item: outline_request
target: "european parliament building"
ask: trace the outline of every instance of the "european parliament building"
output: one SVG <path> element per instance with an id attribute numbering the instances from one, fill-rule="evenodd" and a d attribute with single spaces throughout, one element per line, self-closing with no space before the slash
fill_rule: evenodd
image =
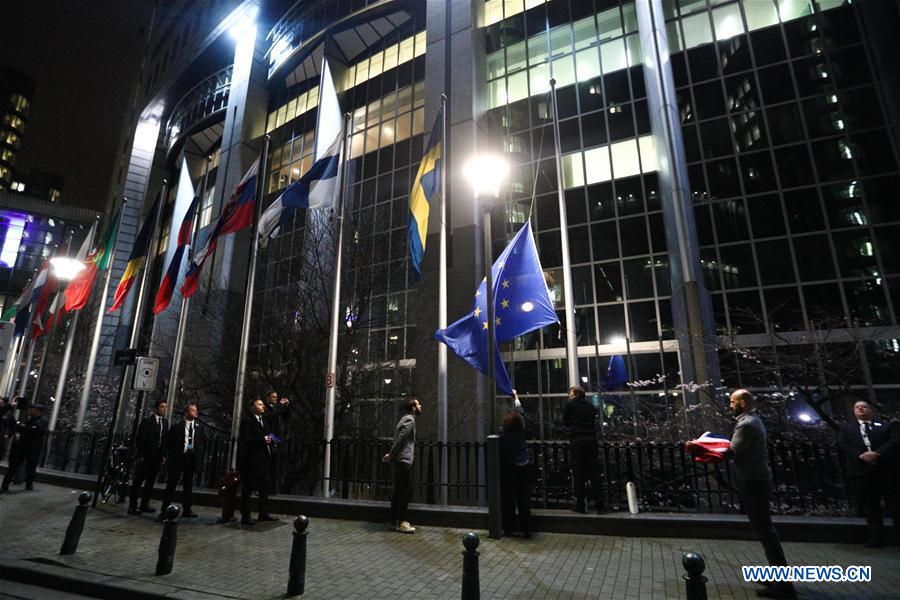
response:
<path id="1" fill-rule="evenodd" d="M 580 382 L 603 403 L 610 429 L 644 436 L 671 418 L 687 425 L 694 405 L 722 406 L 721 389 L 739 385 L 789 398 L 787 418 L 815 419 L 803 406 L 826 400 L 819 409 L 845 412 L 844 397 L 868 397 L 888 406 L 900 392 L 900 111 L 900 5 L 892 0 L 429 0 L 158 1 L 109 199 L 109 215 L 127 198 L 112 287 L 122 270 L 142 214 L 164 192 L 165 207 L 150 269 L 148 307 L 175 247 L 176 234 L 192 197 L 200 196 L 200 237 L 206 234 L 270 135 L 270 149 L 263 165 L 265 205 L 312 166 L 322 65 L 327 61 L 350 126 L 346 173 L 337 431 L 389 435 L 400 398 L 411 393 L 424 400 L 426 431 L 437 421 L 437 211 L 432 209 L 422 281 L 414 281 L 408 268 L 407 213 L 409 191 L 444 93 L 448 97 L 448 135 L 449 321 L 470 312 L 473 292 L 483 277 L 481 207 L 462 173 L 462 165 L 477 152 L 503 153 L 511 168 L 498 200 L 490 206 L 494 257 L 529 219 L 561 323 L 519 338 L 501 349 L 528 414 L 552 430 L 570 382 L 566 359 L 566 324 L 575 326 Z M 321 430 L 336 215 L 301 213 L 258 255 L 249 359 L 248 396 L 273 387 L 301 401 L 311 437 Z M 179 397 L 198 399 L 226 421 L 233 392 L 251 235 L 246 231 L 221 239 L 190 304 Z M 480 438 L 492 422 L 485 379 L 450 355 L 448 423 L 451 441 Z M 140 346 L 163 362 L 159 395 L 165 396 L 181 299 L 177 292 L 169 308 L 143 324 Z M 98 367 L 114 374 L 109 355 L 128 340 L 134 297 L 121 314 L 106 319 L 107 355 Z M 563 310 L 563 234 L 567 237 L 575 312 Z M 553 116 L 558 113 L 561 178 L 557 175 Z M 625 364 L 625 377 L 612 375 L 611 364 Z M 565 219 L 559 211 L 559 187 L 564 191 Z"/>

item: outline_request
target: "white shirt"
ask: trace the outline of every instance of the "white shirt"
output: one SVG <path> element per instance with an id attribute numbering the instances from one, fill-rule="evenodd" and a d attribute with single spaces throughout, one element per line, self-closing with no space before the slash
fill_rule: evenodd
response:
<path id="1" fill-rule="evenodd" d="M 869 451 L 872 451 L 871 443 L 866 430 L 866 425 L 868 422 L 870 428 L 875 424 L 870 421 L 866 421 L 858 420 L 859 424 L 860 432 L 862 439 L 865 445 Z"/>
<path id="2" fill-rule="evenodd" d="M 191 428 L 193 427 L 194 436 L 196 436 L 197 428 L 193 420 L 189 421 L 185 421 L 184 436 L 184 448 L 186 453 L 189 450 L 193 450 L 193 441 L 191 438 Z"/>

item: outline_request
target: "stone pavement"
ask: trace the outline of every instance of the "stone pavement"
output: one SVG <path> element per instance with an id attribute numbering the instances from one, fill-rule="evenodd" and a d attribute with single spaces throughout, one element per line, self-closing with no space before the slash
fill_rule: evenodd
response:
<path id="1" fill-rule="evenodd" d="M 199 507 L 200 519 L 180 521 L 174 572 L 166 577 L 153 576 L 161 527 L 149 517 L 127 517 L 123 506 L 103 505 L 89 513 L 77 555 L 62 558 L 57 554 L 79 491 L 43 484 L 31 493 L 19 487 L 0 497 L 0 546 L 4 559 L 49 559 L 82 572 L 125 577 L 132 586 L 184 598 L 281 598 L 286 588 L 292 529 L 289 518 L 248 528 L 214 525 L 217 513 Z M 681 558 L 686 551 L 700 552 L 706 559 L 709 598 L 755 599 L 754 586 L 740 580 L 740 564 L 763 564 L 764 557 L 759 543 L 746 541 L 618 537 L 539 533 L 531 541 L 509 538 L 490 540 L 482 531 L 480 575 L 483 599 L 684 598 Z M 386 525 L 314 518 L 310 524 L 306 599 L 389 599 L 460 598 L 463 529 L 426 527 L 411 537 L 389 531 Z M 794 565 L 872 565 L 872 583 L 799 584 L 800 598 L 897 598 L 900 587 L 900 551 L 896 547 L 877 550 L 842 544 L 786 543 L 786 553 Z"/>

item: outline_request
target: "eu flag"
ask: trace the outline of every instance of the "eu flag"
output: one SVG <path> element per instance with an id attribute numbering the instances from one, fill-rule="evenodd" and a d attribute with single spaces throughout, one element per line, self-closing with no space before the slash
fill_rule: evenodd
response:
<path id="1" fill-rule="evenodd" d="M 544 326 L 559 322 L 552 304 L 538 257 L 529 221 L 525 223 L 492 267 L 495 328 L 496 342 L 505 342 Z M 435 338 L 444 343 L 463 360 L 483 374 L 488 374 L 488 334 L 486 284 L 483 279 L 474 298 L 472 311 L 445 329 L 436 331 Z M 495 378 L 497 387 L 502 393 L 511 394 L 512 388 L 506 368 L 495 346 Z"/>

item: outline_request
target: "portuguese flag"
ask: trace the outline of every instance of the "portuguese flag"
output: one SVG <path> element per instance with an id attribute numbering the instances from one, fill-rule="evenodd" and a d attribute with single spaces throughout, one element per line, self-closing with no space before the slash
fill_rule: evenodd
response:
<path id="1" fill-rule="evenodd" d="M 95 249 L 85 260 L 86 267 L 67 285 L 65 292 L 66 297 L 65 310 L 69 311 L 79 309 L 85 306 L 90 295 L 94 281 L 98 272 L 109 268 L 112 253 L 121 214 L 121 208 L 112 219 Z"/>

